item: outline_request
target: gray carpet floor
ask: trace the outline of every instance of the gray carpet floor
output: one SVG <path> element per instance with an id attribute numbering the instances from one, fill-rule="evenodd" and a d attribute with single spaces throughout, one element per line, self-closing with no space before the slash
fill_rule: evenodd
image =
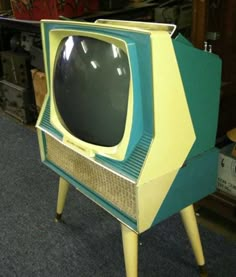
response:
<path id="1" fill-rule="evenodd" d="M 120 228 L 119 223 L 108 214 L 86 198 L 73 188 L 70 189 L 63 216 L 65 223 L 55 223 L 54 218 L 56 203 L 58 177 L 40 162 L 36 133 L 34 128 L 29 128 L 0 112 L 0 277 L 20 276 L 25 277 L 39 276 L 46 277 L 125 277 Z M 140 236 L 139 244 L 139 277 L 152 277 L 156 276 L 167 277 L 199 276 L 191 248 L 182 225 L 179 215 L 175 215 L 154 227 Z M 209 273 L 209 277 L 236 277 L 236 244 L 200 226 L 200 231 Z"/>

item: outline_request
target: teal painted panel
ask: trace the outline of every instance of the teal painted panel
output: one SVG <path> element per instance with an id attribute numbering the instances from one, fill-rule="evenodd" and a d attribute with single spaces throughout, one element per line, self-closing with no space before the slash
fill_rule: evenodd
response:
<path id="1" fill-rule="evenodd" d="M 196 140 L 189 154 L 188 158 L 193 157 L 215 146 L 216 133 L 217 129 L 220 93 L 221 79 L 221 61 L 218 56 L 195 48 L 182 42 L 181 36 L 179 42 L 177 37 L 177 39 L 173 41 L 175 51 L 188 103 L 196 135 Z"/>
<path id="2" fill-rule="evenodd" d="M 179 211 L 187 206 L 196 202 L 206 196 L 212 193 L 216 190 L 216 186 L 219 150 L 214 148 L 188 161 L 186 165 L 181 168 L 170 189 L 152 225 L 154 225 Z"/>
<path id="3" fill-rule="evenodd" d="M 186 44 L 188 46 L 193 47 L 193 44 L 187 39 L 182 35 L 179 33 L 177 37 L 176 36 L 175 41 L 177 41 L 183 44 Z"/>
<path id="4" fill-rule="evenodd" d="M 43 112 L 43 115 L 41 121 L 39 125 L 41 127 L 46 131 L 52 134 L 58 138 L 58 139 L 62 141 L 63 140 L 63 136 L 58 130 L 53 127 L 50 121 L 50 97 L 48 97 L 47 102 L 45 108 Z"/>
<path id="5" fill-rule="evenodd" d="M 152 140 L 152 136 L 148 133 L 144 133 L 141 138 L 139 142 L 133 150 L 130 156 L 124 161 L 118 161 L 110 159 L 100 156 L 96 156 L 96 161 L 101 162 L 106 165 L 109 166 L 123 175 L 135 181 L 138 179 L 141 170 Z"/>

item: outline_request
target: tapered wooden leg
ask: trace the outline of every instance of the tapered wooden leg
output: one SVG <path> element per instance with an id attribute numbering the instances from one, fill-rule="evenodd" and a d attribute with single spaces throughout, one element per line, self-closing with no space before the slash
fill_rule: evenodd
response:
<path id="1" fill-rule="evenodd" d="M 64 207 L 67 195 L 69 187 L 69 183 L 67 181 L 60 177 L 59 181 L 58 196 L 57 203 L 56 216 L 55 220 L 58 221 L 61 219 L 62 214 Z"/>
<path id="2" fill-rule="evenodd" d="M 125 225 L 121 224 L 122 235 L 123 247 L 125 264 L 126 272 L 126 277 L 137 277 L 138 275 L 138 234 L 137 234 L 133 231 L 127 227 Z"/>
<path id="3" fill-rule="evenodd" d="M 191 244 L 198 266 L 199 264 L 200 271 L 201 273 L 206 274 L 205 263 L 202 246 L 201 242 L 197 223 L 196 218 L 194 211 L 193 205 L 190 205 L 184 209 L 180 211 L 180 212 L 184 226 Z"/>

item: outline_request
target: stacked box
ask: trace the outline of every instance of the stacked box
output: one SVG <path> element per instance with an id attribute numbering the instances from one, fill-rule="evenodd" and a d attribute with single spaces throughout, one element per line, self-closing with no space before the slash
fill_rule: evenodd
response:
<path id="1" fill-rule="evenodd" d="M 33 83 L 35 98 L 35 100 L 38 113 L 39 113 L 43 103 L 45 96 L 47 92 L 46 82 L 46 78 L 45 73 L 41 72 L 36 69 L 33 69 L 31 70 Z"/>
<path id="2" fill-rule="evenodd" d="M 236 147 L 236 144 L 230 144 L 221 149 L 220 156 L 219 154 L 218 173 L 218 182 L 217 186 L 218 190 L 222 191 L 230 196 L 236 197 L 236 156 L 234 156 L 234 152 Z"/>
<path id="3" fill-rule="evenodd" d="M 37 21 L 43 19 L 56 19 L 60 16 L 68 17 L 69 18 L 79 16 L 84 13 L 84 0 L 11 0 L 11 4 L 14 16 L 18 19 L 33 20 Z"/>
<path id="4" fill-rule="evenodd" d="M 3 74 L 3 79 L 16 85 L 29 88 L 28 87 L 32 86 L 32 83 L 30 73 L 30 58 L 29 54 L 24 52 L 20 53 L 11 51 L 2 51 L 0 54 L 1 61 Z"/>
<path id="5" fill-rule="evenodd" d="M 23 123 L 31 123 L 35 122 L 36 118 L 35 105 L 34 99 L 29 88 L 26 88 L 16 85 L 5 80 L 1 80 L 0 83 L 0 92 L 1 100 L 0 102 L 4 112 L 14 117 Z"/>
<path id="6" fill-rule="evenodd" d="M 37 112 L 36 108 L 34 95 L 33 91 L 32 80 L 30 72 L 30 58 L 29 54 L 24 52 L 2 51 L 0 56 L 1 58 L 3 80 L 0 81 L 0 104 L 3 110 L 7 113 L 24 123 L 30 123 L 35 122 L 37 116 Z"/>

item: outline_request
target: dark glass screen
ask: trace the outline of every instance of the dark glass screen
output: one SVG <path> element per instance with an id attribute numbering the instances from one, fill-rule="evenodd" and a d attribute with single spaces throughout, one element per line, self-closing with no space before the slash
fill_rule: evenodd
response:
<path id="1" fill-rule="evenodd" d="M 64 123 L 65 128 L 76 137 L 84 141 L 101 146 L 115 146 L 121 141 L 124 132 L 127 112 L 129 86 L 130 82 L 130 72 L 127 54 L 121 49 L 112 44 L 93 38 L 81 36 L 70 36 L 63 39 L 58 48 L 55 63 L 53 82 L 53 88 L 57 108 Z"/>

